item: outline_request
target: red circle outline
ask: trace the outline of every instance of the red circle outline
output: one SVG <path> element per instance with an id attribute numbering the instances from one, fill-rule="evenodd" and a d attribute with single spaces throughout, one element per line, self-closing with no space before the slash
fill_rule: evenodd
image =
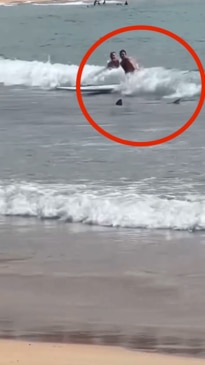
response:
<path id="1" fill-rule="evenodd" d="M 132 25 L 116 29 L 106 34 L 96 41 L 88 50 L 82 59 L 81 63 L 80 63 L 76 79 L 76 89 L 77 99 L 82 112 L 90 124 L 100 133 L 105 137 L 119 143 L 130 146 L 151 146 L 164 143 L 169 141 L 175 138 L 186 131 L 194 122 L 199 114 L 203 106 L 205 99 L 205 75 L 204 71 L 203 66 L 199 57 L 193 49 L 187 42 L 177 35 L 166 29 L 154 26 L 148 25 Z M 183 126 L 171 134 L 159 139 L 148 141 L 143 141 L 141 142 L 128 140 L 117 137 L 109 133 L 99 126 L 92 118 L 88 112 L 84 104 L 83 99 L 81 92 L 81 81 L 83 70 L 87 61 L 91 55 L 96 49 L 98 47 L 107 40 L 121 33 L 122 33 L 134 30 L 145 30 L 157 32 L 168 36 L 172 38 L 178 42 L 187 49 L 194 59 L 198 67 L 200 73 L 202 86 L 201 93 L 198 104 L 193 114 Z"/>

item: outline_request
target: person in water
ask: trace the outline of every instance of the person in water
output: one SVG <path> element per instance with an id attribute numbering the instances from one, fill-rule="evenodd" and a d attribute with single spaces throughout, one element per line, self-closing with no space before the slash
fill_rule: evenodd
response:
<path id="1" fill-rule="evenodd" d="M 119 54 L 121 59 L 121 60 L 120 64 L 126 74 L 129 73 L 131 73 L 137 70 L 139 70 L 139 66 L 138 65 L 132 58 L 127 56 L 127 54 L 125 50 L 121 50 Z"/>
<path id="2" fill-rule="evenodd" d="M 111 69 L 114 68 L 118 68 L 120 66 L 120 62 L 118 58 L 117 57 L 116 52 L 111 52 L 110 55 L 110 59 L 107 64 L 107 68 Z"/>

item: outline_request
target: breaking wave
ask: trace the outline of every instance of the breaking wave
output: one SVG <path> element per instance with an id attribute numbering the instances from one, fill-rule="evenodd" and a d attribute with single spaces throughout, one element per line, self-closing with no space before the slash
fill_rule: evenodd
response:
<path id="1" fill-rule="evenodd" d="M 101 66 L 97 65 L 86 65 L 83 72 L 82 79 L 82 84 L 102 85 L 103 84 L 118 84 L 119 92 L 125 95 L 134 96 L 169 97 L 188 97 L 190 98 L 199 96 L 201 91 L 201 83 L 199 71 L 183 71 L 175 69 L 166 69 L 162 67 L 145 68 L 140 71 L 131 77 L 125 77 L 124 73 L 122 69 L 108 70 Z M 6 86 L 19 85 L 27 87 L 36 87 L 50 90 L 60 86 L 74 86 L 78 69 L 78 65 L 53 64 L 49 62 L 14 60 L 4 59 L 0 58 L 0 83 Z"/>
<path id="2" fill-rule="evenodd" d="M 88 6 L 93 6 L 94 1 L 73 1 L 65 2 L 67 1 L 59 2 L 52 2 L 39 3 L 34 1 L 36 0 L 24 0 L 23 4 L 24 3 L 25 4 L 36 6 Z M 109 5 L 124 5 L 124 2 L 122 1 L 108 0 L 106 2 L 106 6 Z M 6 7 L 11 6 L 15 6 L 22 5 L 22 3 L 22 1 L 16 2 L 16 0 L 13 4 L 12 2 L 8 4 L 0 2 L 0 6 L 4 6 Z M 100 1 L 101 4 L 104 2 Z"/>
<path id="3" fill-rule="evenodd" d="M 140 193 L 136 186 L 127 188 L 113 187 L 105 187 L 101 188 L 93 185 L 50 185 L 27 183 L 15 183 L 7 185 L 0 183 L 0 216 L 11 216 L 34 217 L 38 219 L 49 219 L 60 220 L 66 222 L 72 222 L 109 227 L 117 227 L 132 228 L 181 230 L 194 231 L 205 229 L 205 196 L 174 197 L 166 196 L 161 197 L 153 194 L 144 194 Z"/>

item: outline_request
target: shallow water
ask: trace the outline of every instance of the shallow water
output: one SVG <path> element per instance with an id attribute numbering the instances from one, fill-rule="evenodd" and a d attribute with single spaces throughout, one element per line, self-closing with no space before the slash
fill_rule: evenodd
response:
<path id="1" fill-rule="evenodd" d="M 204 1 L 132 2 L 127 8 L 114 5 L 95 8 L 83 6 L 26 6 L 0 7 L 0 157 L 0 269 L 1 275 L 0 286 L 3 299 L 0 303 L 0 332 L 5 335 L 52 333 L 57 328 L 62 333 L 72 329 L 77 331 L 92 327 L 95 339 L 98 331 L 120 331 L 124 336 L 153 329 L 155 339 L 170 336 L 177 337 L 176 344 L 194 340 L 199 353 L 204 347 L 204 231 L 205 227 L 204 160 L 204 108 L 196 121 L 186 132 L 170 142 L 147 148 L 128 147 L 105 138 L 94 129 L 82 115 L 75 94 L 54 90 L 59 85 L 75 85 L 77 69 L 82 57 L 91 44 L 105 33 L 117 27 L 133 24 L 150 24 L 164 27 L 175 32 L 191 44 L 203 62 L 204 56 Z M 91 116 L 107 131 L 123 138 L 141 141 L 160 138 L 179 129 L 195 110 L 201 91 L 200 75 L 190 55 L 173 41 L 157 34 L 134 32 L 123 34 L 102 45 L 92 56 L 83 72 L 82 82 L 96 84 L 120 84 L 118 92 L 110 95 L 84 96 L 84 102 Z M 121 69 L 110 72 L 103 70 L 110 50 L 124 48 L 145 67 L 135 77 L 126 79 Z M 123 102 L 122 106 L 114 105 L 120 97 Z M 172 104 L 177 97 L 181 98 L 180 104 Z"/>

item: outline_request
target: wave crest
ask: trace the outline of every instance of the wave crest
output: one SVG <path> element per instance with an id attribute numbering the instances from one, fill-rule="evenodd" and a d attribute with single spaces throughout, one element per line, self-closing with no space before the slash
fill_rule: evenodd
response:
<path id="1" fill-rule="evenodd" d="M 118 84 L 120 92 L 125 95 L 134 96 L 171 97 L 196 97 L 200 95 L 201 89 L 200 73 L 196 71 L 182 71 L 173 69 L 169 70 L 162 67 L 147 68 L 143 69 L 130 77 L 125 77 L 124 73 L 121 68 L 110 71 L 99 65 L 86 65 L 83 72 L 82 79 L 82 84 L 102 85 L 103 84 Z M 59 86 L 67 85 L 68 86 L 75 86 L 78 65 L 51 64 L 50 62 L 28 61 L 18 60 L 0 59 L 0 83 L 8 86 L 19 85 L 29 87 L 38 87 L 44 89 L 53 89 Z"/>
<path id="2" fill-rule="evenodd" d="M 192 231 L 205 229 L 205 197 L 189 197 L 189 199 L 182 199 L 174 197 L 158 197 L 154 195 L 142 194 L 136 191 L 136 187 L 124 189 L 109 187 L 101 189 L 93 186 L 63 185 L 48 186 L 39 184 L 31 184 L 25 183 L 17 184 L 16 183 L 6 186 L 0 185 L 0 215 L 7 216 L 35 217 L 39 219 L 52 219 L 61 220 L 65 222 L 75 222 L 110 227 L 118 227 L 131 228 L 185 230 Z"/>

